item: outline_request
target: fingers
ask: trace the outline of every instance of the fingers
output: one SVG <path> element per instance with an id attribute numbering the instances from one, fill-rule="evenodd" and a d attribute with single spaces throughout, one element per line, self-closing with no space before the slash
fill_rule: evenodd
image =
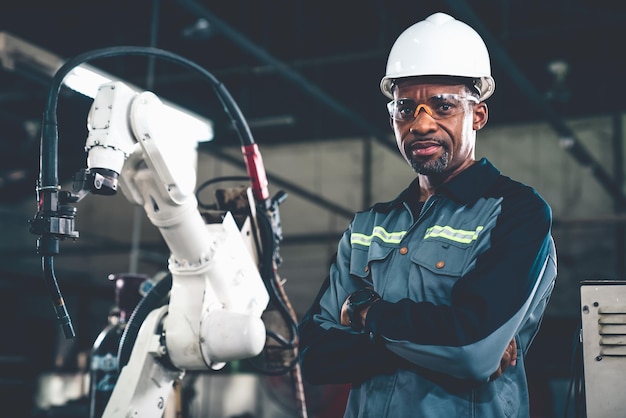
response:
<path id="1" fill-rule="evenodd" d="M 489 381 L 492 381 L 496 379 L 502 375 L 502 368 L 500 367 L 490 376 Z"/>
<path id="2" fill-rule="evenodd" d="M 341 310 L 340 319 L 341 325 L 346 326 L 350 326 L 350 321 L 349 316 L 347 310 L 347 300 L 346 300 L 343 305 Z"/>
<path id="3" fill-rule="evenodd" d="M 512 348 L 511 351 L 511 359 L 510 364 L 511 366 L 515 366 L 516 365 L 517 357 L 517 348 L 515 339 L 512 339 L 511 344 L 510 344 Z"/>
<path id="4" fill-rule="evenodd" d="M 500 362 L 498 369 L 491 375 L 489 380 L 492 381 L 501 376 L 504 372 L 509 366 L 515 366 L 517 359 L 517 346 L 514 337 L 509 343 L 502 356 Z"/>

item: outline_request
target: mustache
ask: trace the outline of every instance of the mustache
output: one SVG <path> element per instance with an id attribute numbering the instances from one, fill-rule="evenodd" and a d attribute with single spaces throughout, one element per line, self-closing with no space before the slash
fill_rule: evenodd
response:
<path id="1" fill-rule="evenodd" d="M 405 148 L 408 152 L 409 151 L 416 148 L 424 148 L 430 146 L 440 146 L 444 148 L 444 149 L 448 149 L 448 144 L 445 140 L 434 138 L 425 138 L 423 139 L 419 139 L 408 142 Z"/>

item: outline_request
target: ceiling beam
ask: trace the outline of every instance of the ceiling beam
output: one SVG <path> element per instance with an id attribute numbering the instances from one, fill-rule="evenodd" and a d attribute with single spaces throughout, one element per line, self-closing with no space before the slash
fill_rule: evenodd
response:
<path id="1" fill-rule="evenodd" d="M 176 0 L 179 4 L 199 18 L 207 20 L 213 29 L 245 51 L 272 68 L 279 74 L 313 98 L 353 124 L 366 135 L 373 137 L 385 147 L 395 152 L 396 148 L 395 143 L 389 140 L 388 134 L 383 132 L 368 120 L 341 103 L 321 88 L 285 63 L 279 60 L 224 22 L 199 3 L 192 0 Z"/>

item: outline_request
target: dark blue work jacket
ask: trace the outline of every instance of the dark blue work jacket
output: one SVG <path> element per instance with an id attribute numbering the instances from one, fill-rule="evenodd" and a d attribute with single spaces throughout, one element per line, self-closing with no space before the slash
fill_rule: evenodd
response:
<path id="1" fill-rule="evenodd" d="M 419 209 L 415 210 L 415 197 L 420 195 L 417 179 L 393 201 L 374 205 L 370 210 L 357 213 L 342 237 L 328 277 L 314 302 L 299 325 L 300 343 L 299 358 L 304 379 L 313 384 L 352 383 L 345 417 L 432 417 L 529 418 L 529 399 L 524 362 L 527 351 L 537 332 L 556 279 L 556 254 L 551 232 L 551 208 L 533 188 L 503 176 L 487 159 L 482 159 L 440 187 Z M 372 286 L 383 298 L 369 309 L 363 332 L 356 332 L 340 324 L 341 307 L 349 294 L 366 285 Z M 508 368 L 500 378 L 490 381 L 490 377 L 497 369 L 505 349 L 514 337 L 518 348 L 517 364 Z"/>

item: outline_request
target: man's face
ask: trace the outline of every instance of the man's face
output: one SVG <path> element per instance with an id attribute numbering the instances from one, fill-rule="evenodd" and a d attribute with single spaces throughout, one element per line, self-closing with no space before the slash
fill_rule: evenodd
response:
<path id="1" fill-rule="evenodd" d="M 441 79 L 414 78 L 403 80 L 393 88 L 395 116 L 390 118 L 398 147 L 402 155 L 417 173 L 437 177 L 444 181 L 462 171 L 474 162 L 475 140 L 475 131 L 483 127 L 487 120 L 487 109 L 485 103 L 479 103 L 469 92 L 467 86 L 460 84 L 451 84 Z"/>

